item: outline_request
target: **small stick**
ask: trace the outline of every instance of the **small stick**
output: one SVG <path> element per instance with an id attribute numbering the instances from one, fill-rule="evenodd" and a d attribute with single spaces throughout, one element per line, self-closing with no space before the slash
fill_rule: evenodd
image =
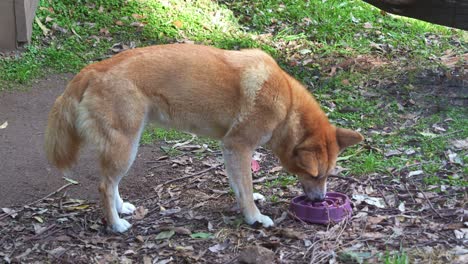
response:
<path id="1" fill-rule="evenodd" d="M 189 175 L 182 177 L 167 181 L 162 184 L 163 185 L 165 185 L 178 181 L 193 177 L 200 175 L 217 168 L 223 165 L 224 164 L 219 164 L 215 166 L 213 166 L 211 167 L 206 169 Z"/>
<path id="2" fill-rule="evenodd" d="M 428 198 L 423 191 L 421 191 L 419 187 L 415 184 L 414 186 L 417 188 L 419 192 L 421 192 L 427 202 L 432 210 L 441 218 L 445 219 L 445 217 L 444 217 L 433 207 L 432 203 Z"/>
<path id="3" fill-rule="evenodd" d="M 72 185 L 74 185 L 77 183 L 71 183 L 71 182 L 64 185 L 55 191 L 41 198 L 26 205 L 24 207 L 33 205 L 44 200 L 57 193 L 58 193 L 64 189 Z"/>
<path id="4" fill-rule="evenodd" d="M 154 169 L 162 167 L 169 165 L 170 165 L 172 164 L 167 162 L 165 163 L 153 166 L 147 169 L 146 172 L 148 172 Z"/>
<path id="5" fill-rule="evenodd" d="M 359 181 L 355 179 L 348 177 L 346 177 L 338 175 L 331 174 L 327 176 L 329 177 L 336 178 L 344 180 L 353 182 L 359 184 L 363 185 L 367 185 L 368 184 Z"/>

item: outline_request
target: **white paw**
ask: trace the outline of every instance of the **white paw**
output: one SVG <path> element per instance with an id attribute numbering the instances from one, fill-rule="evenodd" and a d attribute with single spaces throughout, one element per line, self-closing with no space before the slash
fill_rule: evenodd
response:
<path id="1" fill-rule="evenodd" d="M 270 227 L 274 225 L 274 223 L 270 217 L 259 213 L 256 216 L 252 217 L 246 217 L 246 222 L 251 225 L 257 222 L 261 223 L 263 226 L 264 227 Z"/>
<path id="2" fill-rule="evenodd" d="M 132 204 L 127 202 L 123 202 L 121 209 L 119 213 L 131 215 L 136 209 L 136 207 Z"/>
<path id="3" fill-rule="evenodd" d="M 115 224 L 113 225 L 112 226 L 112 230 L 115 232 L 122 233 L 126 231 L 132 226 L 127 220 L 123 219 L 117 219 Z"/>
<path id="4" fill-rule="evenodd" d="M 253 197 L 254 201 L 258 201 L 263 202 L 265 201 L 265 198 L 262 194 L 258 193 L 253 193 Z"/>

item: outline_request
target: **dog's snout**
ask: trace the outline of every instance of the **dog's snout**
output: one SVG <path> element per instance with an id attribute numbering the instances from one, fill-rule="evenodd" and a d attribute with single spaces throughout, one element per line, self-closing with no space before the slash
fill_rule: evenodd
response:
<path id="1" fill-rule="evenodd" d="M 325 199 L 326 193 L 326 183 L 321 186 L 319 185 L 310 185 L 302 184 L 303 190 L 306 195 L 308 198 L 309 199 L 313 201 L 322 201 Z"/>
<path id="2" fill-rule="evenodd" d="M 307 196 L 310 200 L 315 201 L 323 201 L 325 198 L 325 193 L 320 193 L 310 192 L 305 194 L 307 195 Z"/>

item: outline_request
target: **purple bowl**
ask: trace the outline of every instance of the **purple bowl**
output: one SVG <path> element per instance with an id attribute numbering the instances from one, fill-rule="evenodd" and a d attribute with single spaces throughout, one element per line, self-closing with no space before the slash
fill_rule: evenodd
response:
<path id="1" fill-rule="evenodd" d="M 304 194 L 293 199 L 290 205 L 290 211 L 292 215 L 301 220 L 306 222 L 320 224 L 337 223 L 351 216 L 352 214 L 352 210 L 349 198 L 344 194 L 333 192 L 328 192 L 324 200 L 322 201 L 310 201 Z"/>

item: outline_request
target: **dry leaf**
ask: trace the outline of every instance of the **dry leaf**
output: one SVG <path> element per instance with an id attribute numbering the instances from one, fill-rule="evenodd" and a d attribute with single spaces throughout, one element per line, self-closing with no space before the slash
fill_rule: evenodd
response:
<path id="1" fill-rule="evenodd" d="M 277 166 L 273 168 L 268 171 L 268 173 L 275 173 L 281 171 L 282 171 L 283 167 L 281 166 Z"/>
<path id="2" fill-rule="evenodd" d="M 173 25 L 177 28 L 182 28 L 183 24 L 183 22 L 179 20 L 175 21 L 174 20 Z"/>
<path id="3" fill-rule="evenodd" d="M 17 212 L 15 210 L 8 208 L 2 208 L 2 211 L 11 217 L 14 218 L 17 216 Z"/>
<path id="4" fill-rule="evenodd" d="M 147 209 L 142 206 L 138 206 L 140 207 L 137 207 L 133 215 L 133 219 L 139 220 L 144 218 L 147 213 L 148 213 L 148 209 Z"/>
<path id="5" fill-rule="evenodd" d="M 280 232 L 282 236 L 287 238 L 294 239 L 302 240 L 307 238 L 307 236 L 305 233 L 297 231 L 293 229 L 289 228 L 285 228 L 280 231 Z"/>
<path id="6" fill-rule="evenodd" d="M 452 144 L 455 148 L 460 149 L 467 150 L 468 148 L 468 138 L 465 139 L 457 140 L 455 140 L 451 141 Z M 1 130 L 1 125 L 0 128 Z"/>
<path id="7" fill-rule="evenodd" d="M 123 26 L 124 24 L 121 20 L 117 20 L 116 22 L 115 20 L 115 24 L 119 26 Z"/>
<path id="8" fill-rule="evenodd" d="M 139 20 L 143 18 L 144 18 L 144 16 L 139 14 L 132 14 L 132 17 L 137 20 Z"/>
<path id="9" fill-rule="evenodd" d="M 372 24 L 368 22 L 364 23 L 363 27 L 367 29 L 369 29 L 373 28 Z"/>
<path id="10" fill-rule="evenodd" d="M 252 159 L 251 162 L 251 169 L 253 173 L 255 173 L 259 171 L 260 170 L 260 166 L 258 162 L 256 160 Z"/>
<path id="11" fill-rule="evenodd" d="M 106 28 L 101 28 L 99 31 L 100 34 L 106 36 L 110 35 L 110 33 L 108 29 Z"/>

